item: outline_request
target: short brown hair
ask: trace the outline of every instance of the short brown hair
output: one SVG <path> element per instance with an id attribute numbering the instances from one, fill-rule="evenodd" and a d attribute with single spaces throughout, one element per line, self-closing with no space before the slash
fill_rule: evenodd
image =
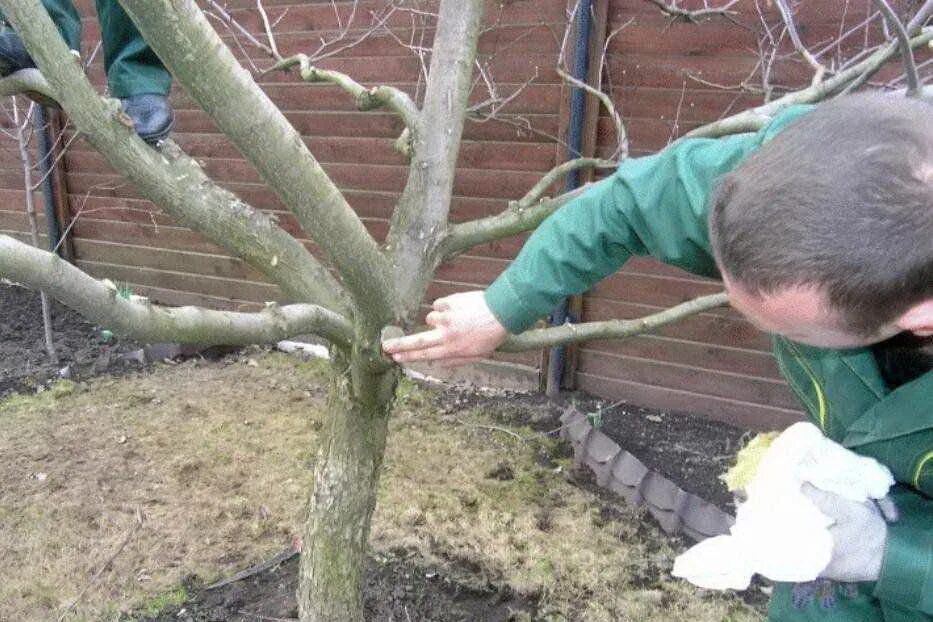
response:
<path id="1" fill-rule="evenodd" d="M 840 313 L 848 329 L 869 337 L 918 302 L 933 296 L 933 106 L 923 101 L 892 94 L 873 93 L 844 96 L 820 105 L 792 123 L 722 180 L 712 198 L 709 225 L 712 245 L 722 271 L 750 293 L 767 294 L 795 285 L 816 285 L 826 292 L 831 306 Z"/>

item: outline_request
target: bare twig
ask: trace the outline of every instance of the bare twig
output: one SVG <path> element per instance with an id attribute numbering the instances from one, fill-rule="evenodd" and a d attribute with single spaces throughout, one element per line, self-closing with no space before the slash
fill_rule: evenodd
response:
<path id="1" fill-rule="evenodd" d="M 58 618 L 58 622 L 63 622 L 70 612 L 75 609 L 80 602 L 93 585 L 95 585 L 102 575 L 111 565 L 122 552 L 135 536 L 143 525 L 143 518 L 141 510 L 137 507 L 133 526 L 129 529 L 124 538 L 119 546 L 100 567 L 74 600 L 65 608 Z"/>
<path id="2" fill-rule="evenodd" d="M 820 84 L 787 94 L 771 102 L 742 112 L 695 129 L 687 133 L 686 137 L 715 137 L 724 135 L 758 130 L 771 120 L 775 114 L 793 105 L 818 102 L 833 94 L 841 91 L 854 81 L 863 80 L 876 72 L 899 51 L 899 43 L 893 43 L 887 45 L 859 63 L 825 80 Z M 927 28 L 909 41 L 911 49 L 927 45 L 933 40 L 933 28 Z"/>
<path id="3" fill-rule="evenodd" d="M 901 56 L 904 64 L 907 83 L 907 95 L 913 97 L 917 96 L 919 92 L 919 79 L 908 32 L 903 24 L 886 0 L 873 0 L 885 16 L 886 21 L 894 30 L 897 39 L 901 49 Z"/>
<path id="4" fill-rule="evenodd" d="M 205 588 L 206 591 L 214 590 L 236 582 L 238 582 L 266 571 L 287 561 L 299 555 L 301 551 L 294 545 L 286 548 L 271 558 L 252 566 L 229 577 L 214 583 Z"/>
<path id="5" fill-rule="evenodd" d="M 604 92 L 579 80 L 568 73 L 559 66 L 557 68 L 558 74 L 567 82 L 577 88 L 579 88 L 598 98 L 609 115 L 614 125 L 617 138 L 617 145 L 610 159 L 614 160 L 619 159 L 623 159 L 628 154 L 628 141 L 627 134 L 624 123 L 621 116 L 618 112 L 610 96 Z"/>
<path id="6" fill-rule="evenodd" d="M 925 2 L 909 22 L 906 28 L 909 35 L 913 36 L 922 29 L 924 25 L 933 15 L 933 0 L 927 0 Z"/>
<path id="7" fill-rule="evenodd" d="M 694 10 L 688 10 L 678 7 L 675 1 L 669 3 L 662 0 L 647 0 L 660 8 L 662 12 L 675 19 L 683 19 L 689 22 L 695 23 L 703 19 L 709 19 L 716 16 L 729 17 L 737 13 L 729 9 L 736 4 L 738 0 L 731 0 L 719 7 L 710 7 Z"/>
<path id="8" fill-rule="evenodd" d="M 814 75 L 811 82 L 812 85 L 816 85 L 821 82 L 827 70 L 827 68 L 809 51 L 800 38 L 795 22 L 792 11 L 785 0 L 774 0 L 781 14 L 794 47 L 814 70 Z"/>
<path id="9" fill-rule="evenodd" d="M 40 244 L 34 198 L 34 187 L 32 181 L 32 162 L 25 134 L 25 128 L 29 123 L 35 104 L 31 103 L 25 120 L 20 117 L 18 104 L 14 96 L 12 104 L 13 108 L 13 120 L 16 130 L 16 135 L 23 172 L 24 180 L 25 204 L 30 230 L 31 241 L 34 247 L 38 248 Z M 40 291 L 40 300 L 43 323 L 44 340 L 47 353 L 52 364 L 57 366 L 59 361 L 53 340 L 51 311 L 48 297 L 45 292 Z"/>
<path id="10" fill-rule="evenodd" d="M 347 75 L 336 71 L 322 69 L 312 65 L 310 57 L 301 53 L 278 62 L 272 69 L 277 70 L 287 70 L 297 65 L 302 79 L 310 83 L 326 82 L 338 86 L 354 97 L 358 108 L 364 112 L 385 106 L 398 114 L 409 128 L 413 127 L 417 122 L 419 112 L 416 105 L 408 94 L 394 87 L 382 85 L 370 88 L 366 88 Z"/>
<path id="11" fill-rule="evenodd" d="M 276 43 L 272 25 L 269 19 L 261 0 L 256 0 L 256 6 L 261 18 L 263 24 L 269 47 L 271 50 L 273 55 L 277 60 L 281 60 L 281 55 L 278 50 Z"/>

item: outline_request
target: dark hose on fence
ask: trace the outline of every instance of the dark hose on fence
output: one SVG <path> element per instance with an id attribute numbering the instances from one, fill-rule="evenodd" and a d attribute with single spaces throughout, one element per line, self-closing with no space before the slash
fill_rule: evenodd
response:
<path id="1" fill-rule="evenodd" d="M 42 181 L 44 209 L 48 228 L 49 249 L 60 254 L 61 250 L 59 244 L 61 236 L 60 225 L 55 207 L 56 203 L 55 190 L 52 177 L 55 164 L 52 146 L 51 126 L 49 114 L 44 106 L 36 106 L 36 125 L 38 136 L 38 156 L 39 170 Z"/>
<path id="2" fill-rule="evenodd" d="M 573 61 L 573 77 L 586 83 L 589 70 L 589 53 L 591 29 L 591 16 L 592 0 L 581 0 L 578 9 Z M 581 157 L 585 119 L 586 93 L 582 88 L 573 87 L 571 92 L 570 115 L 567 140 L 568 144 L 567 160 Z M 554 396 L 559 392 L 562 385 L 565 366 L 566 346 L 556 346 L 551 348 L 548 363 L 546 391 L 548 396 Z M 565 298 L 551 313 L 550 322 L 551 326 L 559 326 L 568 321 L 578 321 L 579 318 L 568 317 L 569 300 Z M 580 184 L 579 171 L 572 171 L 566 178 L 566 191 L 575 190 Z"/>

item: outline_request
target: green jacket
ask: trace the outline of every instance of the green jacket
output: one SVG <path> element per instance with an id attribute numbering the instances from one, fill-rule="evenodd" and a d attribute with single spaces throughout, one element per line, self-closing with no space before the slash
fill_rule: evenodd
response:
<path id="1" fill-rule="evenodd" d="M 657 155 L 625 161 L 615 173 L 548 218 L 530 238 L 515 261 L 486 291 L 486 301 L 509 332 L 519 333 L 549 312 L 563 297 L 584 291 L 622 266 L 633 255 L 648 255 L 702 276 L 719 277 L 710 246 L 707 227 L 707 202 L 718 178 L 732 169 L 810 107 L 800 106 L 787 110 L 760 132 L 717 139 L 682 139 Z M 781 371 L 813 420 L 828 436 L 859 453 L 876 458 L 891 469 L 899 483 L 894 493 L 902 510 L 902 520 L 890 527 L 882 574 L 878 583 L 858 584 L 829 595 L 824 588 L 811 604 L 795 602 L 790 585 L 777 585 L 771 607 L 770 620 L 829 620 L 903 622 L 910 620 L 933 620 L 933 473 L 933 371 L 892 391 L 886 386 L 871 349 L 839 350 L 816 349 L 774 336 L 774 353 Z"/>

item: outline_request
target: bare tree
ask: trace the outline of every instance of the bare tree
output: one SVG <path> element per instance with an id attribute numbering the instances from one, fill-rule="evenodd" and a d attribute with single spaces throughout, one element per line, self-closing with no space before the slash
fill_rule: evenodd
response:
<path id="1" fill-rule="evenodd" d="M 11 110 L 6 110 L 7 116 L 13 127 L 12 133 L 2 129 L 4 134 L 9 135 L 16 141 L 22 167 L 25 210 L 29 227 L 30 239 L 33 246 L 39 248 L 40 240 L 34 195 L 35 187 L 33 175 L 33 161 L 29 146 L 30 138 L 34 133 L 36 117 L 34 113 L 36 104 L 30 103 L 27 107 L 25 115 L 21 111 L 21 103 L 16 96 L 10 98 Z M 39 291 L 45 348 L 50 360 L 54 365 L 58 365 L 58 358 L 54 343 L 52 327 L 51 308 L 48 296 L 45 291 Z M 45 128 L 39 128 L 41 132 Z"/>
<path id="2" fill-rule="evenodd" d="M 467 104 L 477 81 L 474 74 L 485 4 L 484 0 L 440 0 L 430 18 L 436 27 L 432 52 L 414 35 L 404 42 L 425 60 L 423 92 L 418 99 L 390 86 L 364 87 L 349 76 L 315 66 L 315 57 L 344 44 L 323 42 L 322 50 L 282 59 L 273 37 L 274 21 L 263 11 L 262 32 L 250 34 L 211 1 L 210 18 L 248 44 L 264 47 L 278 69 L 296 68 L 307 82 L 325 81 L 341 87 L 364 110 L 384 108 L 401 117 L 406 129 L 400 144 L 412 160 L 407 184 L 393 215 L 385 244 L 377 242 L 292 127 L 223 42 L 194 0 L 122 0 L 125 8 L 181 86 L 243 154 L 322 251 L 320 260 L 263 213 L 216 184 L 171 140 L 154 150 L 139 139 L 115 100 L 102 97 L 91 86 L 38 0 L 0 0 L 0 5 L 23 38 L 41 70 L 0 81 L 0 92 L 39 91 L 59 101 L 76 127 L 137 190 L 183 225 L 201 233 L 257 269 L 296 303 L 282 306 L 271 304 L 258 313 L 223 312 L 191 307 L 164 308 L 141 297 L 121 297 L 108 282 L 98 281 L 55 256 L 0 235 L 0 275 L 49 293 L 93 320 L 137 339 L 220 344 L 270 343 L 298 334 L 315 333 L 329 341 L 334 369 L 329 412 L 311 494 L 300 569 L 299 605 L 303 622 L 362 620 L 361 576 L 390 414 L 401 371 L 381 354 L 380 341 L 387 327 L 410 327 L 437 266 L 478 245 L 529 231 L 581 191 L 548 198 L 547 191 L 569 171 L 606 164 L 599 159 L 579 159 L 560 165 L 500 214 L 458 225 L 449 222 L 454 174 L 465 119 L 478 112 Z M 787 105 L 823 99 L 870 75 L 900 51 L 929 44 L 933 31 L 922 24 L 909 26 L 906 43 L 893 40 L 844 70 L 829 73 L 812 86 L 692 132 L 709 136 L 756 129 Z M 581 339 L 623 337 L 650 330 L 688 314 L 725 303 L 724 294 L 694 301 L 643 320 L 589 324 L 535 330 L 506 342 L 509 350 L 532 349 Z M 624 127 L 609 98 L 603 98 L 620 134 L 617 157 L 625 157 Z M 707 13 L 680 15 L 685 19 L 731 14 L 728 2 Z M 491 92 L 489 110 L 509 96 Z M 663 3 L 673 16 L 677 3 Z"/>

